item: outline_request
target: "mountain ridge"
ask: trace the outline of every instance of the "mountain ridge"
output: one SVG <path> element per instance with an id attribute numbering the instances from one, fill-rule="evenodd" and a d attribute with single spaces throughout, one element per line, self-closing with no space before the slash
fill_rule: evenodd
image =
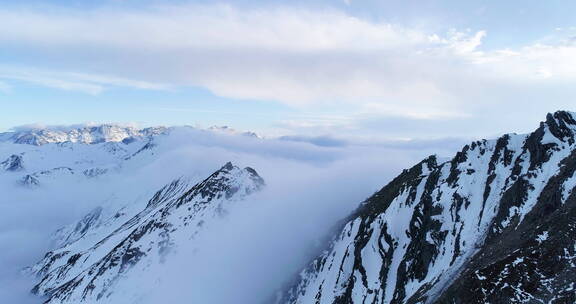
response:
<path id="1" fill-rule="evenodd" d="M 133 215 L 117 213 L 107 219 L 102 217 L 102 208 L 97 208 L 86 216 L 70 229 L 60 230 L 57 234 L 60 247 L 47 253 L 41 261 L 26 271 L 41 279 L 31 292 L 48 297 L 47 303 L 91 303 L 95 301 L 106 301 L 111 297 L 117 301 L 136 301 L 142 291 L 136 289 L 128 292 L 127 298 L 119 298 L 115 285 L 121 277 L 123 282 L 129 277 L 139 276 L 141 272 L 147 273 L 147 268 L 159 266 L 166 257 L 182 243 L 193 242 L 195 236 L 211 226 L 217 225 L 217 218 L 225 216 L 228 204 L 239 201 L 264 187 L 264 181 L 255 170 L 248 167 L 241 169 L 229 162 L 202 181 L 194 185 L 184 178 L 177 179 L 157 191 L 146 204 L 145 208 Z M 98 235 L 86 238 L 90 230 Z M 101 232 L 97 233 L 101 227 L 105 228 Z"/>
<path id="2" fill-rule="evenodd" d="M 176 127 L 156 126 L 140 128 L 133 126 L 128 126 L 120 124 L 97 124 L 95 125 L 80 125 L 35 127 L 17 128 L 13 131 L 4 132 L 0 132 L 0 142 L 9 142 L 17 144 L 25 144 L 38 146 L 53 143 L 65 143 L 69 142 L 74 143 L 93 144 L 115 142 L 129 144 L 138 139 L 148 139 L 161 135 L 165 135 L 171 132 L 176 128 L 180 128 L 184 127 L 193 128 L 189 126 Z M 227 135 L 237 135 L 256 138 L 262 138 L 253 131 L 239 131 L 227 126 L 212 126 L 204 130 L 212 133 Z"/>
<path id="3" fill-rule="evenodd" d="M 75 142 L 89 144 L 108 142 L 121 142 L 125 140 L 131 141 L 134 138 L 145 138 L 168 133 L 170 128 L 164 127 L 158 127 L 138 128 L 130 126 L 123 126 L 116 124 L 100 124 L 102 125 L 82 126 L 56 127 L 42 127 L 30 128 L 10 132 L 0 133 L 0 141 L 7 141 L 19 144 L 42 145 L 49 143 Z"/>

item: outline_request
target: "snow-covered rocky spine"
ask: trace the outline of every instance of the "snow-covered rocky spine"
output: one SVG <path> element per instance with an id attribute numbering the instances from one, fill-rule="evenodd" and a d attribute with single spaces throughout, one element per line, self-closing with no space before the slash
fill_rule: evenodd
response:
<path id="1" fill-rule="evenodd" d="M 92 303 L 96 302 L 137 303 L 139 298 L 147 291 L 136 287 L 126 290 L 119 290 L 115 288 L 118 282 L 126 283 L 144 277 L 149 282 L 155 282 L 155 271 L 149 271 L 151 267 L 159 267 L 181 244 L 194 245 L 194 239 L 205 230 L 218 223 L 219 218 L 225 215 L 230 204 L 238 203 L 264 186 L 264 180 L 251 168 L 240 169 L 229 162 L 203 181 L 194 185 L 184 178 L 177 179 L 156 192 L 147 203 L 144 209 L 131 216 L 125 216 L 124 208 L 105 217 L 102 208 L 97 208 L 76 224 L 58 231 L 55 237 L 60 247 L 49 252 L 39 263 L 27 270 L 41 280 L 33 289 L 34 293 L 48 297 L 47 303 Z"/>

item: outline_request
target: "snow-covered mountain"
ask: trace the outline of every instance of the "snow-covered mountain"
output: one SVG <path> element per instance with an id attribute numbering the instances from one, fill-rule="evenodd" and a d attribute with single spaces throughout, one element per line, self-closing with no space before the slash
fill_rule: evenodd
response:
<path id="1" fill-rule="evenodd" d="M 218 225 L 218 220 L 226 214 L 228 205 L 240 203 L 246 196 L 261 189 L 264 185 L 263 179 L 251 168 L 240 169 L 229 162 L 203 181 L 194 185 L 189 180 L 182 178 L 177 179 L 162 188 L 152 196 L 141 210 L 130 210 L 125 207 L 106 216 L 101 208 L 97 208 L 75 224 L 58 231 L 57 236 L 60 247 L 47 253 L 43 260 L 27 270 L 41 279 L 32 292 L 48 297 L 47 303 L 92 303 L 97 301 L 123 303 L 137 303 L 140 298 L 146 295 L 146 291 L 133 286 L 130 290 L 116 288 L 118 281 L 137 281 L 143 278 L 147 281 L 157 281 L 157 273 L 151 270 L 158 269 L 164 259 L 169 259 L 172 252 L 178 250 L 179 245 L 194 243 L 194 239 L 212 226 Z"/>
<path id="2" fill-rule="evenodd" d="M 228 126 L 212 126 L 207 129 L 207 130 L 213 132 L 219 133 L 222 134 L 235 135 L 239 135 L 257 138 L 261 138 L 260 137 L 257 133 L 250 131 L 239 131 L 235 129 Z"/>
<path id="3" fill-rule="evenodd" d="M 525 135 L 507 134 L 495 140 L 476 141 L 467 145 L 450 160 L 444 160 L 431 156 L 403 173 L 361 204 L 359 208 L 339 225 L 322 251 L 299 275 L 288 289 L 280 294 L 277 303 L 576 303 L 576 194 L 573 190 L 576 185 L 576 115 L 568 112 L 557 112 L 549 115 L 536 131 Z"/>

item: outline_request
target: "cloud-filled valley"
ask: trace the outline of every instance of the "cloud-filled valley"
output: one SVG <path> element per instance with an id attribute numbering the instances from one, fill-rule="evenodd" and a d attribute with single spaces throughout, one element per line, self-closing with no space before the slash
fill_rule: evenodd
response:
<path id="1" fill-rule="evenodd" d="M 296 272 L 314 251 L 315 245 L 334 224 L 403 168 L 416 162 L 437 149 L 361 145 L 348 143 L 340 146 L 328 146 L 290 140 L 262 139 L 236 135 L 221 134 L 185 127 L 173 129 L 170 134 L 156 137 L 152 154 L 125 160 L 120 157 L 128 152 L 119 149 L 136 151 L 147 142 L 136 142 L 128 144 L 108 142 L 89 145 L 78 143 L 51 143 L 40 146 L 21 145 L 5 142 L 1 144 L 1 160 L 22 152 L 24 171 L 2 172 L 2 244 L 15 244 L 2 251 L 3 287 L 0 293 L 5 297 L 36 303 L 38 299 L 29 296 L 28 291 L 33 287 L 24 275 L 18 274 L 22 269 L 37 262 L 50 245 L 50 235 L 61 226 L 72 224 L 97 206 L 104 206 L 111 209 L 149 199 L 155 191 L 176 178 L 187 175 L 198 182 L 228 161 L 253 168 L 265 179 L 266 187 L 260 192 L 241 204 L 233 206 L 223 225 L 195 241 L 193 249 L 180 248 L 177 258 L 167 263 L 166 270 L 174 273 L 166 283 L 154 288 L 163 288 L 167 291 L 158 295 L 190 296 L 197 300 L 212 303 L 229 303 L 232 296 L 247 302 L 260 301 L 262 296 L 286 283 L 286 278 Z M 17 184 L 23 175 L 63 166 L 79 171 L 86 166 L 108 168 L 108 173 L 89 179 L 81 179 L 64 176 L 40 179 L 40 186 L 30 188 Z M 193 272 L 194 288 L 183 288 L 181 279 Z M 198 246 L 204 249 L 195 260 L 187 258 L 192 250 Z M 224 288 L 230 293 L 208 292 Z M 34 128 L 20 128 L 18 132 L 28 132 Z M 73 128 L 53 128 L 70 132 Z"/>

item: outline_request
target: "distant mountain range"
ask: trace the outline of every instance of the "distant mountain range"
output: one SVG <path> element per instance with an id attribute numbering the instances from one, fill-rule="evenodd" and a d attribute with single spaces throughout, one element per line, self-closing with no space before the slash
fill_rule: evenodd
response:
<path id="1" fill-rule="evenodd" d="M 44 127 L 28 128 L 22 130 L 0 133 L 0 142 L 10 142 L 18 144 L 43 145 L 50 143 L 62 143 L 67 142 L 76 143 L 93 144 L 109 142 L 123 142 L 127 143 L 136 139 L 150 138 L 157 135 L 163 135 L 178 127 L 166 127 L 160 126 L 156 127 L 140 128 L 110 124 L 101 124 L 103 125 L 71 127 Z M 213 126 L 205 130 L 222 134 L 241 135 L 255 137 L 259 137 L 255 132 L 240 132 L 228 126 Z"/>
<path id="2" fill-rule="evenodd" d="M 19 144 L 41 145 L 51 143 L 59 143 L 66 142 L 92 144 L 107 142 L 120 142 L 124 140 L 130 140 L 134 138 L 139 138 L 148 137 L 161 134 L 164 134 L 170 130 L 165 127 L 155 127 L 140 129 L 133 127 L 128 127 L 116 125 L 99 125 L 97 126 L 90 126 L 71 128 L 31 128 L 23 131 L 19 131 L 0 133 L 0 141 L 8 141 Z"/>

